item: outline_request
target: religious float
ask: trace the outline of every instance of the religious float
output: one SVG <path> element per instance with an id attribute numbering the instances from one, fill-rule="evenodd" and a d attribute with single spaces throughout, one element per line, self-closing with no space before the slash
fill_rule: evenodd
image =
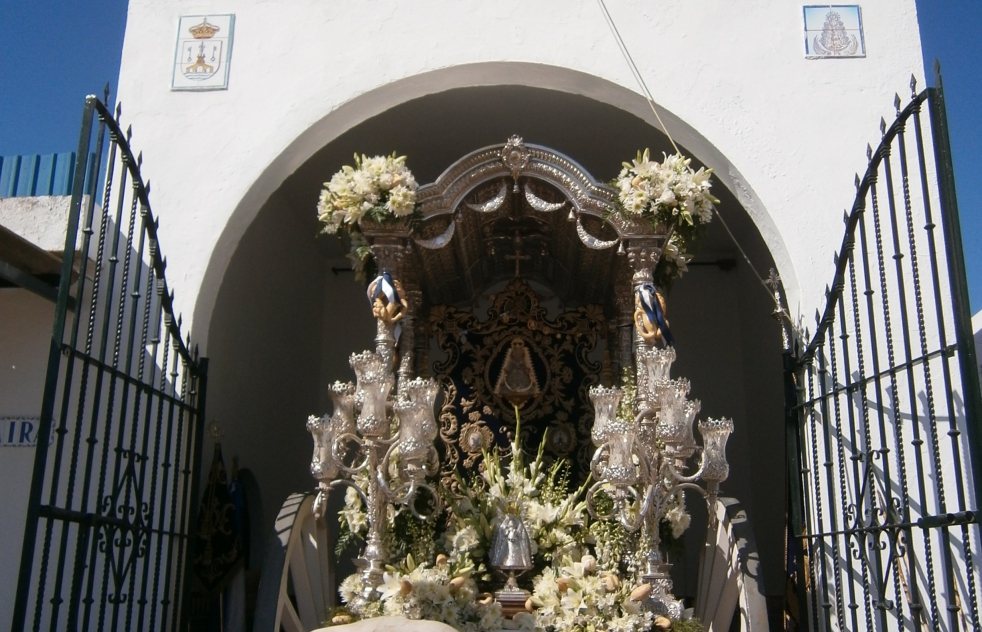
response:
<path id="1" fill-rule="evenodd" d="M 691 248 L 714 211 L 708 170 L 692 170 L 688 160 L 675 154 L 658 163 L 642 152 L 608 186 L 597 182 L 571 159 L 513 136 L 507 143 L 466 155 L 430 185 L 419 187 L 401 156 L 358 157 L 326 183 L 317 211 L 324 232 L 346 236 L 354 271 L 364 280 L 376 328 L 375 349 L 350 355 L 355 381 L 332 384 L 333 413 L 307 420 L 315 444 L 311 468 L 317 492 L 290 498 L 281 513 L 284 530 L 278 605 L 260 624 L 294 631 L 341 625 L 386 629 L 392 617 L 441 623 L 458 630 L 642 631 L 652 629 L 703 630 L 717 607 L 708 595 L 693 609 L 674 596 L 667 552 L 690 525 L 685 495 L 706 499 L 711 546 L 720 532 L 719 487 L 729 474 L 724 448 L 734 425 L 729 418 L 697 420 L 701 402 L 689 399 L 689 380 L 670 376 L 675 354 L 663 292 L 685 269 Z M 335 555 L 356 552 L 354 573 L 337 577 Z"/>

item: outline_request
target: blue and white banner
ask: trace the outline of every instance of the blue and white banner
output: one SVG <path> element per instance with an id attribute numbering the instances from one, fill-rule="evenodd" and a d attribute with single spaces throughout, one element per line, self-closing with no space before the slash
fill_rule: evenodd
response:
<path id="1" fill-rule="evenodd" d="M 649 321 L 657 326 L 663 336 L 665 343 L 669 346 L 674 346 L 674 339 L 671 333 L 657 297 L 655 285 L 651 283 L 645 283 L 639 289 L 637 293 L 640 300 L 640 303 L 646 314 Z"/>

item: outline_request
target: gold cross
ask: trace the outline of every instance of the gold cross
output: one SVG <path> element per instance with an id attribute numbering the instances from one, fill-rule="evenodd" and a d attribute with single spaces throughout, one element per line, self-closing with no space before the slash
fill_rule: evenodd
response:
<path id="1" fill-rule="evenodd" d="M 522 255 L 520 247 L 521 239 L 517 231 L 514 238 L 515 248 L 515 254 L 511 255 L 506 255 L 503 257 L 507 260 L 515 260 L 515 276 L 516 278 L 520 277 L 520 262 L 523 260 L 530 260 L 533 258 L 529 255 Z"/>

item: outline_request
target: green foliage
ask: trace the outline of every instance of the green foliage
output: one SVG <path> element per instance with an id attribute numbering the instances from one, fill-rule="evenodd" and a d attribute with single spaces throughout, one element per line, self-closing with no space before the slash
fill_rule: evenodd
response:
<path id="1" fill-rule="evenodd" d="M 622 372 L 621 387 L 623 394 L 618 407 L 617 413 L 617 417 L 622 420 L 628 422 L 632 422 L 635 417 L 634 409 L 637 391 L 633 367 L 627 366 L 622 368 Z"/>
<path id="2" fill-rule="evenodd" d="M 341 520 L 340 522 L 338 539 L 335 548 L 335 552 L 338 557 L 344 556 L 350 549 L 355 550 L 360 549 L 364 544 L 364 539 L 352 532 L 347 522 Z"/>
<path id="3" fill-rule="evenodd" d="M 620 564 L 630 552 L 631 535 L 621 524 L 615 521 L 603 520 L 594 520 L 588 528 L 593 541 L 599 568 L 605 571 L 618 573 Z M 606 495 L 603 500 L 608 504 L 597 508 L 608 513 L 612 508 L 612 502 Z"/>
<path id="4" fill-rule="evenodd" d="M 327 620 L 322 622 L 322 627 L 329 627 L 337 625 L 344 625 L 358 621 L 362 618 L 346 606 L 339 606 L 331 609 L 328 614 Z M 336 618 L 338 621 L 334 622 Z"/>
<path id="5" fill-rule="evenodd" d="M 669 628 L 670 632 L 705 632 L 706 628 L 697 618 L 691 618 L 687 620 L 672 620 L 671 628 Z"/>

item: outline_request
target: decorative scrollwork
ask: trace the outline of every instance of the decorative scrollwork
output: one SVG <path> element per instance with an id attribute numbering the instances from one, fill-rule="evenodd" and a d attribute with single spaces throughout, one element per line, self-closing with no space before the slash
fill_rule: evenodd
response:
<path id="1" fill-rule="evenodd" d="M 501 151 L 501 160 L 505 167 L 509 169 L 512 175 L 514 182 L 514 190 L 518 192 L 518 181 L 519 175 L 528 164 L 530 159 L 530 153 L 520 136 L 512 135 Z"/>
<path id="2" fill-rule="evenodd" d="M 107 600 L 114 604 L 127 603 L 128 596 L 125 592 L 129 573 L 135 568 L 138 559 L 145 557 L 148 545 L 148 535 L 146 528 L 152 518 L 149 504 L 143 500 L 142 486 L 139 481 L 134 464 L 145 458 L 130 451 L 124 451 L 127 464 L 122 475 L 114 486 L 113 492 L 103 498 L 100 507 L 103 520 L 99 520 L 100 526 L 96 536 L 99 550 L 106 555 L 114 591 L 107 596 Z"/>
<path id="3" fill-rule="evenodd" d="M 588 305 L 550 317 L 539 296 L 523 281 L 515 278 L 500 292 L 490 296 L 491 304 L 483 321 L 472 312 L 445 305 L 431 306 L 429 314 L 429 330 L 444 357 L 433 363 L 435 376 L 444 388 L 445 402 L 439 417 L 444 482 L 452 487 L 455 469 L 483 467 L 479 452 L 496 443 L 502 445 L 515 432 L 513 406 L 492 389 L 501 370 L 504 357 L 517 338 L 525 345 L 541 388 L 540 394 L 526 402 L 522 409 L 522 442 L 529 446 L 537 445 L 548 426 L 547 454 L 552 458 L 569 457 L 573 464 L 572 481 L 584 481 L 592 454 L 590 435 L 592 416 L 587 397 L 589 387 L 600 382 L 602 363 L 590 357 L 607 329 L 602 310 L 598 305 Z"/>

